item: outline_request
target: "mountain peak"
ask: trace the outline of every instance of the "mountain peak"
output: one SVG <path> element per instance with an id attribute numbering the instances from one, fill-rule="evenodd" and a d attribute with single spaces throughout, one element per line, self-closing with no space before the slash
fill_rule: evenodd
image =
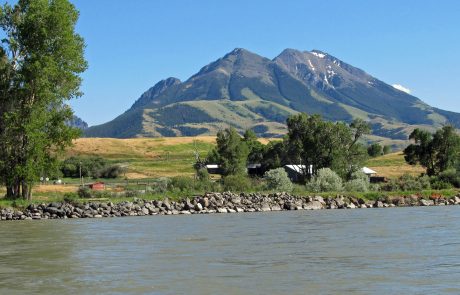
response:
<path id="1" fill-rule="evenodd" d="M 177 85 L 181 84 L 181 83 L 180 79 L 173 77 L 169 77 L 169 78 L 162 80 L 157 83 L 152 87 L 142 94 L 140 98 L 133 104 L 131 108 L 136 108 L 144 106 L 152 102 L 157 97 L 165 91 L 171 87 Z"/>
<path id="2" fill-rule="evenodd" d="M 261 58 L 262 57 L 246 49 L 242 48 L 235 48 L 230 52 L 225 55 L 222 59 L 226 59 L 234 57 L 239 58 L 243 57 L 244 58 L 249 57 L 249 58 L 253 57 L 257 57 Z"/>
<path id="3" fill-rule="evenodd" d="M 324 57 L 328 56 L 328 54 L 319 50 L 313 49 L 315 50 L 313 50 L 309 52 L 319 58 L 326 58 Z"/>
<path id="4" fill-rule="evenodd" d="M 354 118 L 361 118 L 370 122 L 375 135 L 396 139 L 406 139 L 412 130 L 421 126 L 439 126 L 447 122 L 455 122 L 460 128 L 460 114 L 438 110 L 427 105 L 415 97 L 397 90 L 393 87 L 373 77 L 362 70 L 344 62 L 321 50 L 301 51 L 288 48 L 272 60 L 241 48 L 236 48 L 224 56 L 207 65 L 183 83 L 177 78 L 169 78 L 161 81 L 145 92 L 135 103 L 132 108 L 109 123 L 92 127 L 85 131 L 86 136 L 111 137 L 155 136 L 191 136 L 203 134 L 215 134 L 224 126 L 233 126 L 241 131 L 252 127 L 259 135 L 270 137 L 282 136 L 286 132 L 285 121 L 290 114 L 301 112 L 323 115 L 326 120 L 350 122 Z"/>

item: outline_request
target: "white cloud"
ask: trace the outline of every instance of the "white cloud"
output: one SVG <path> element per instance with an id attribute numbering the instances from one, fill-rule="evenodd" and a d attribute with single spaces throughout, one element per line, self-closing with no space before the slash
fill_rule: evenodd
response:
<path id="1" fill-rule="evenodd" d="M 394 88 L 407 93 L 410 94 L 411 92 L 411 90 L 399 84 L 394 84 L 392 85 Z"/>

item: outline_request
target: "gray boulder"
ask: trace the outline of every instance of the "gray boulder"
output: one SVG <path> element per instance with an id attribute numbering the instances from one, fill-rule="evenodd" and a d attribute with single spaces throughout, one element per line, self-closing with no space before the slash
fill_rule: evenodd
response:
<path id="1" fill-rule="evenodd" d="M 309 202 L 305 204 L 304 203 L 303 209 L 310 210 L 319 210 L 323 208 L 323 204 L 319 201 L 315 201 L 317 200 Z"/>

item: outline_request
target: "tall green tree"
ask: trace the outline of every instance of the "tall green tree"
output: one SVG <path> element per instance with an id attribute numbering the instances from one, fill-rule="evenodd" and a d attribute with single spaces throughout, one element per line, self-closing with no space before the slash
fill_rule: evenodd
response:
<path id="1" fill-rule="evenodd" d="M 233 175 L 242 175 L 247 173 L 247 160 L 249 152 L 248 146 L 243 139 L 234 128 L 229 128 L 218 132 L 216 142 L 217 142 L 216 151 L 212 153 L 219 155 L 218 156 L 218 162 L 222 171 L 224 176 Z"/>
<path id="2" fill-rule="evenodd" d="M 349 125 L 342 122 L 335 123 L 323 120 L 320 115 L 314 115 L 310 116 L 304 113 L 290 116 L 287 121 L 288 131 L 287 138 L 285 139 L 287 148 L 287 156 L 292 163 L 305 165 L 306 167 L 313 166 L 313 173 L 322 168 L 330 168 L 338 173 L 341 177 L 346 177 L 356 170 L 359 166 L 366 158 L 367 153 L 364 147 L 359 141 L 363 135 L 371 132 L 368 124 L 361 120 L 355 120 Z"/>
<path id="3" fill-rule="evenodd" d="M 392 147 L 390 145 L 387 145 L 383 146 L 383 153 L 384 155 L 388 154 L 392 152 Z"/>
<path id="4" fill-rule="evenodd" d="M 265 171 L 278 168 L 286 164 L 290 164 L 290 160 L 287 160 L 286 145 L 285 141 L 278 140 L 276 141 L 270 141 L 265 147 L 263 158 L 261 162 L 262 166 Z"/>
<path id="5" fill-rule="evenodd" d="M 367 147 L 368 156 L 369 155 L 371 157 L 377 157 L 382 155 L 383 153 L 383 147 L 378 143 L 374 143 Z"/>
<path id="6" fill-rule="evenodd" d="M 248 128 L 243 135 L 243 140 L 246 144 L 249 150 L 248 161 L 248 163 L 257 164 L 261 163 L 263 160 L 265 149 L 265 145 L 262 144 L 258 139 L 256 134 L 253 130 L 249 129 Z"/>
<path id="7" fill-rule="evenodd" d="M 7 196 L 13 198 L 21 197 L 31 199 L 31 186 L 38 180 L 41 173 L 54 165 L 56 155 L 66 147 L 70 145 L 72 140 L 78 136 L 79 132 L 66 124 L 72 117 L 72 111 L 65 102 L 81 95 L 79 90 L 81 82 L 80 74 L 88 67 L 84 57 L 84 41 L 74 30 L 79 13 L 68 0 L 19 0 L 15 5 L 5 4 L 0 7 L 0 29 L 5 37 L 2 41 L 0 52 L 0 179 L 7 188 Z"/>
<path id="8" fill-rule="evenodd" d="M 409 139 L 414 141 L 414 143 L 410 145 L 404 150 L 405 161 L 413 166 L 419 164 L 426 168 L 426 173 L 431 176 L 436 175 L 451 168 L 456 168 L 459 166 L 460 158 L 460 137 L 453 126 L 448 125 L 436 131 L 433 135 L 427 131 L 416 128 L 410 135 Z"/>

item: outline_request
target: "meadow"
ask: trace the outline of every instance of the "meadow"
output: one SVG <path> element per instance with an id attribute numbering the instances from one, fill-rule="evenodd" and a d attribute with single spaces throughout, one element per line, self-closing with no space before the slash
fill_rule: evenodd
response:
<path id="1" fill-rule="evenodd" d="M 126 167 L 127 171 L 124 176 L 129 179 L 141 179 L 161 177 L 186 176 L 191 176 L 194 172 L 193 165 L 195 162 L 195 154 L 198 153 L 202 160 L 215 145 L 215 136 L 199 136 L 197 137 L 142 138 L 126 139 L 100 138 L 81 138 L 76 140 L 73 147 L 68 150 L 65 156 L 100 156 L 109 160 L 114 163 L 120 164 Z M 402 152 L 396 152 L 379 157 L 370 159 L 364 164 L 368 167 L 378 172 L 378 175 L 390 178 L 398 177 L 406 173 L 413 175 L 418 175 L 423 172 L 423 168 L 419 166 L 412 166 L 407 164 L 404 159 Z M 278 139 L 259 139 L 264 145 L 272 140 L 280 140 Z"/>
<path id="2" fill-rule="evenodd" d="M 116 191 L 118 186 L 130 187 L 140 189 L 158 177 L 194 176 L 193 166 L 197 153 L 203 160 L 215 144 L 215 136 L 199 136 L 197 137 L 144 138 L 123 139 L 105 138 L 82 138 L 75 140 L 74 144 L 63 157 L 78 156 L 100 156 L 115 164 L 120 164 L 126 167 L 126 173 L 118 179 L 103 179 L 109 191 Z M 378 172 L 378 176 L 383 176 L 389 178 L 395 178 L 404 174 L 419 175 L 424 171 L 422 167 L 409 165 L 405 162 L 402 152 L 396 152 L 368 160 L 365 165 Z M 39 184 L 34 187 L 33 198 L 36 202 L 48 202 L 61 199 L 65 193 L 76 192 L 80 183 L 80 179 L 63 179 L 66 185 Z M 265 145 L 270 141 L 280 139 L 259 139 Z M 305 190 L 296 185 L 296 192 L 301 193 Z M 85 184 L 96 181 L 89 178 L 84 180 Z M 0 188 L 0 194 L 4 195 L 4 188 Z M 179 197 L 174 194 L 169 197 Z M 2 204 L 0 199 L 0 208 Z"/>

